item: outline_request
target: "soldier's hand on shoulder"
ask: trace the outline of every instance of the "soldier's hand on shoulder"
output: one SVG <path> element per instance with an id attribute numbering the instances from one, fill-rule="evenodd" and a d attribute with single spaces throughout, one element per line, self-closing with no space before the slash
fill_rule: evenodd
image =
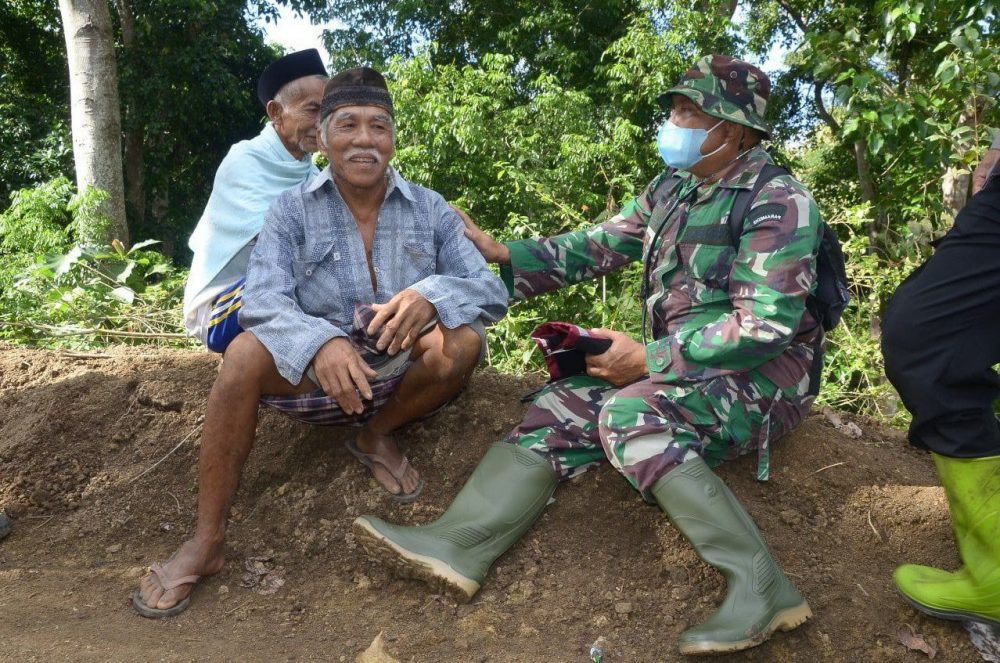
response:
<path id="1" fill-rule="evenodd" d="M 510 249 L 502 243 L 497 241 L 490 235 L 480 229 L 467 213 L 453 205 L 449 205 L 454 212 L 459 216 L 465 226 L 465 234 L 473 243 L 488 263 L 501 264 L 510 264 Z"/>
<path id="2" fill-rule="evenodd" d="M 606 380 L 616 386 L 623 386 L 637 381 L 648 373 L 645 355 L 645 347 L 626 334 L 618 331 L 600 328 L 589 330 L 592 334 L 609 338 L 612 342 L 611 346 L 603 353 L 586 355 L 587 375 Z"/>

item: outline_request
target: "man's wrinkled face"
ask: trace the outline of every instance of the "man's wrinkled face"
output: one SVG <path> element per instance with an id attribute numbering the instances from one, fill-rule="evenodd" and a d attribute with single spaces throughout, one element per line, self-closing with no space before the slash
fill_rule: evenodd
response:
<path id="1" fill-rule="evenodd" d="M 339 182 L 343 182 L 355 188 L 364 189 L 381 185 L 394 152 L 394 120 L 387 110 L 377 106 L 345 106 L 335 110 L 326 122 L 325 129 L 323 151 L 328 158 L 333 176 Z"/>
<path id="2" fill-rule="evenodd" d="M 318 148 L 317 127 L 325 80 L 319 77 L 309 76 L 292 82 L 286 86 L 275 100 L 280 106 L 279 112 L 272 116 L 272 124 L 285 146 L 294 157 L 299 158 L 306 153 L 316 152 Z"/>

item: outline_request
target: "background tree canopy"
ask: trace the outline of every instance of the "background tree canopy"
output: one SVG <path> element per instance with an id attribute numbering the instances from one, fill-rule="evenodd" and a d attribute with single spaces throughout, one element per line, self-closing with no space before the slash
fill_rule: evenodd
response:
<path id="1" fill-rule="evenodd" d="M 189 256 L 185 245 L 211 190 L 215 169 L 230 144 L 258 133 L 264 114 L 253 94 L 256 77 L 277 50 L 265 45 L 259 25 L 284 5 L 321 23 L 337 18 L 344 26 L 323 35 L 335 68 L 369 63 L 387 71 L 400 123 L 396 164 L 404 175 L 465 206 L 483 226 L 503 239 L 559 232 L 592 223 L 637 193 L 662 168 L 651 141 L 663 114 L 655 100 L 701 53 L 726 53 L 767 64 L 773 90 L 767 116 L 776 129 L 773 150 L 807 185 L 846 246 L 856 301 L 831 341 L 824 398 L 833 404 L 887 417 L 895 416 L 892 394 L 882 380 L 875 333 L 881 308 L 899 281 L 929 252 L 929 242 L 945 231 L 969 194 L 970 173 L 1000 124 L 997 13 L 992 4 L 965 0 L 907 0 L 826 3 L 813 0 L 619 0 L 600 3 L 409 0 L 115 0 L 111 3 L 122 110 L 122 138 L 129 235 L 161 241 L 156 248 L 73 251 L 94 208 L 72 199 L 72 167 L 65 48 L 58 11 L 44 0 L 22 0 L 0 6 L 0 194 L 11 206 L 1 217 L 0 336 L 39 343 L 95 344 L 124 334 L 178 334 L 177 299 Z M 571 318 L 638 332 L 637 276 L 634 270 L 514 308 L 491 335 L 491 361 L 505 369 L 521 370 L 533 361 L 526 334 L 543 319 Z"/>
<path id="2" fill-rule="evenodd" d="M 233 143 L 258 133 L 265 113 L 254 95 L 257 76 L 277 52 L 266 45 L 257 22 L 258 9 L 241 0 L 205 3 L 201 0 L 117 0 L 113 4 L 122 116 L 125 182 L 130 236 L 137 238 L 154 237 L 164 242 L 164 249 L 184 263 L 190 262 L 185 242 L 206 201 L 217 165 Z M 48 0 L 21 0 L 0 6 L 0 116 L 0 194 L 7 203 L 12 191 L 63 175 L 73 179 L 66 50 L 58 9 Z"/>

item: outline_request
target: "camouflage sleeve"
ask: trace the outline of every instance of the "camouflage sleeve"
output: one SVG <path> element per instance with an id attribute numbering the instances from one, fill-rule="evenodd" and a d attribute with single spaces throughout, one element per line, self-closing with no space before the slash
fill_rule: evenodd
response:
<path id="1" fill-rule="evenodd" d="M 628 203 L 610 220 L 587 229 L 567 233 L 548 238 L 511 241 L 505 243 L 510 250 L 511 265 L 501 267 L 501 275 L 512 298 L 523 299 L 606 274 L 642 257 L 644 235 L 652 207 L 652 194 L 659 177 L 639 196 Z"/>
<path id="2" fill-rule="evenodd" d="M 820 214 L 809 193 L 790 177 L 780 177 L 767 184 L 755 200 L 746 217 L 738 251 L 730 270 L 729 293 L 732 311 L 708 320 L 695 316 L 670 335 L 648 344 L 646 353 L 653 382 L 672 382 L 682 380 L 704 380 L 721 375 L 753 369 L 782 353 L 798 333 L 807 297 L 814 288 L 816 274 L 815 255 L 819 242 Z"/>

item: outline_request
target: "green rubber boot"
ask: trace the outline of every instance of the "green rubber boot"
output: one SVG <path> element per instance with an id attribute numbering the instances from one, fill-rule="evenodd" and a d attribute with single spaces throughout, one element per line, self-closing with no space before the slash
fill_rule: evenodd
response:
<path id="1" fill-rule="evenodd" d="M 684 654 L 719 654 L 741 650 L 761 644 L 777 630 L 789 631 L 813 616 L 809 606 L 774 561 L 753 521 L 723 481 L 714 474 L 700 457 L 694 456 L 657 481 L 652 488 L 653 495 L 672 523 L 693 546 L 701 559 L 721 572 L 726 579 L 728 591 L 720 607 L 703 623 L 682 633 L 679 637 L 680 652 Z"/>
<path id="2" fill-rule="evenodd" d="M 509 443 L 493 444 L 445 513 L 438 520 L 423 526 L 397 526 L 372 516 L 361 516 L 354 521 L 353 528 L 355 535 L 369 557 L 374 561 L 391 565 L 400 576 L 427 581 L 440 593 L 447 593 L 459 601 L 467 602 L 477 593 L 492 563 L 524 534 L 540 515 L 555 489 L 558 477 L 548 462 L 538 454 Z"/>
<path id="3" fill-rule="evenodd" d="M 903 565 L 896 569 L 893 579 L 903 598 L 920 611 L 942 619 L 985 622 L 1000 628 L 1000 456 L 965 459 L 932 454 L 949 502 L 957 547 L 963 564 L 956 573 L 920 565 Z"/>

